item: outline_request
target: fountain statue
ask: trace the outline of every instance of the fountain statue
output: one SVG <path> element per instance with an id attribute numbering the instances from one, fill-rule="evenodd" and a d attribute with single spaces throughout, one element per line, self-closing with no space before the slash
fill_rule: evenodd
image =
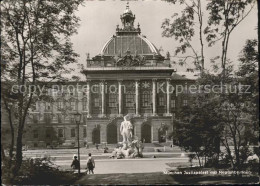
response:
<path id="1" fill-rule="evenodd" d="M 120 131 L 121 134 L 123 138 L 122 147 L 115 148 L 113 152 L 112 153 L 111 157 L 115 157 L 118 159 L 124 158 L 128 158 L 143 157 L 142 153 L 143 147 L 144 149 L 142 142 L 135 136 L 134 138 L 132 133 L 133 127 L 133 125 L 131 124 L 129 115 L 125 115 L 127 116 L 124 116 L 124 121 L 121 122 Z"/>
<path id="2" fill-rule="evenodd" d="M 132 136 L 132 131 L 133 127 L 130 121 L 129 120 L 129 116 L 125 115 L 127 116 L 124 116 L 124 120 L 121 124 L 120 128 L 120 132 L 123 137 L 123 150 L 127 150 L 125 149 L 129 148 L 127 147 L 131 145 L 133 134 Z"/>

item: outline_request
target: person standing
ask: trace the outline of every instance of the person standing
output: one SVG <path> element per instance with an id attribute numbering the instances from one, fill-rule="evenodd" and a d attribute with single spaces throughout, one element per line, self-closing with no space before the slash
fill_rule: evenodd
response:
<path id="1" fill-rule="evenodd" d="M 74 155 L 74 158 L 72 162 L 71 167 L 74 169 L 78 169 L 80 165 L 78 159 L 77 160 L 77 156 Z"/>
<path id="2" fill-rule="evenodd" d="M 91 153 L 87 154 L 89 155 L 87 162 L 87 174 L 89 170 L 89 175 L 90 173 L 91 171 L 93 175 L 95 173 L 93 171 L 95 167 L 95 162 L 93 158 L 91 157 Z"/>

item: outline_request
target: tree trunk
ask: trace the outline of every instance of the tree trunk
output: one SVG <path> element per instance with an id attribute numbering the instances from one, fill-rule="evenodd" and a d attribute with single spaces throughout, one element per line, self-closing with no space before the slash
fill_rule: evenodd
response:
<path id="1" fill-rule="evenodd" d="M 236 163 L 236 168 L 240 169 L 238 168 L 240 168 L 240 156 L 239 152 L 236 148 L 235 146 L 236 151 L 235 149 Z"/>
<path id="2" fill-rule="evenodd" d="M 1 143 L 1 161 L 4 162 L 5 160 L 5 156 L 4 147 Z"/>
<path id="3" fill-rule="evenodd" d="M 19 128 L 18 131 L 17 137 L 16 152 L 16 159 L 15 170 L 16 176 L 22 164 L 22 138 L 23 132 L 22 132 L 23 130 Z"/>
<path id="4" fill-rule="evenodd" d="M 199 163 L 200 168 L 201 167 L 201 163 L 200 158 L 197 152 L 196 151 L 196 156 L 197 156 Z"/>
<path id="5" fill-rule="evenodd" d="M 201 1 L 199 0 L 198 3 L 198 14 L 200 26 L 199 30 L 200 28 L 199 34 L 200 38 L 201 52 L 201 70 L 200 68 L 201 72 L 201 76 L 203 75 L 204 71 L 204 47 L 202 33 L 203 20 L 202 17 L 201 5 Z"/>
<path id="6" fill-rule="evenodd" d="M 12 112 L 10 108 L 8 106 L 7 100 L 4 98 L 3 98 L 5 106 L 5 110 L 6 109 L 8 113 L 9 127 L 10 125 L 11 135 L 11 142 L 9 152 L 9 160 L 8 165 L 10 169 L 11 167 L 13 158 L 14 142 L 14 130 L 12 118 Z"/>
<path id="7" fill-rule="evenodd" d="M 260 33 L 259 26 L 260 28 L 260 23 L 259 19 L 258 20 L 257 18 L 258 22 L 257 26 L 258 24 L 258 30 L 257 28 L 258 34 L 258 43 L 260 41 Z M 258 17 L 260 17 L 260 10 L 259 12 L 260 8 L 260 4 L 259 1 L 255 1 L 257 2 L 257 7 Z M 260 51 L 260 45 L 258 44 L 258 51 Z M 258 55 L 258 63 L 260 60 L 260 55 Z M 258 106 L 257 107 L 259 111 L 259 104 L 257 104 Z"/>

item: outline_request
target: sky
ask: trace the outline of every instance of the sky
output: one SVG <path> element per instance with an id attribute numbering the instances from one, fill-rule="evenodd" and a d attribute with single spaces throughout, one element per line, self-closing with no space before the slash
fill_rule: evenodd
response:
<path id="1" fill-rule="evenodd" d="M 86 53 L 90 53 L 90 57 L 100 54 L 101 50 L 103 46 L 115 32 L 117 23 L 122 27 L 120 16 L 123 12 L 125 10 L 127 1 L 121 0 L 86 0 L 83 6 L 79 7 L 77 14 L 81 19 L 77 34 L 72 37 L 72 41 L 74 44 L 74 49 L 80 56 L 79 63 L 86 65 Z M 162 30 L 161 25 L 165 18 L 171 18 L 172 15 L 181 11 L 182 7 L 177 4 L 176 5 L 160 0 L 145 0 L 133 1 L 129 1 L 130 8 L 136 17 L 135 22 L 135 26 L 140 22 L 141 34 L 146 36 L 148 40 L 154 44 L 158 49 L 163 48 L 162 56 L 168 51 L 173 55 L 175 49 L 178 45 L 178 42 L 173 38 L 168 38 L 162 37 Z M 249 15 L 234 31 L 230 39 L 228 56 L 233 62 L 236 67 L 238 64 L 238 56 L 244 45 L 247 39 L 252 39 L 257 38 L 257 6 L 253 10 Z M 213 57 L 220 54 L 220 43 L 211 48 L 206 46 L 205 49 L 206 63 Z M 208 0 L 201 0 L 204 7 Z M 195 45 L 199 42 L 195 37 L 194 43 Z M 210 64 L 205 66 L 209 68 Z M 180 68 L 176 66 L 177 69 Z"/>

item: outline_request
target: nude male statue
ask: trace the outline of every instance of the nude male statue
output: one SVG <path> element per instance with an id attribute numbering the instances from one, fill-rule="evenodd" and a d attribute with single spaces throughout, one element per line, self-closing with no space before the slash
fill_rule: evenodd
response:
<path id="1" fill-rule="evenodd" d="M 123 149 L 126 149 L 129 144 L 131 144 L 132 138 L 132 131 L 133 127 L 130 121 L 129 122 L 129 118 L 128 116 L 124 116 L 124 120 L 121 124 L 120 128 L 120 132 L 123 137 Z"/>

